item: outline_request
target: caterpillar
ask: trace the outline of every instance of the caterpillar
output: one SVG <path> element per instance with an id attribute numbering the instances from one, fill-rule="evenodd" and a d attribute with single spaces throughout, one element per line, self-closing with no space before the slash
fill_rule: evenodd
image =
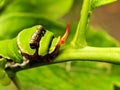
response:
<path id="1" fill-rule="evenodd" d="M 70 31 L 70 24 L 68 24 L 66 28 L 66 31 L 62 37 L 61 36 L 55 37 L 53 32 L 48 31 L 50 30 L 43 29 L 45 28 L 41 25 L 37 25 L 23 30 L 18 34 L 18 36 L 12 39 L 8 40 L 4 40 L 0 41 L 0 83 L 3 85 L 8 85 L 10 82 L 11 81 L 9 77 L 5 71 L 6 68 L 13 68 L 20 67 L 25 68 L 25 66 L 30 66 L 35 63 L 41 63 L 52 62 L 55 56 L 58 54 L 59 50 L 61 44 L 64 44 L 67 38 Z"/>

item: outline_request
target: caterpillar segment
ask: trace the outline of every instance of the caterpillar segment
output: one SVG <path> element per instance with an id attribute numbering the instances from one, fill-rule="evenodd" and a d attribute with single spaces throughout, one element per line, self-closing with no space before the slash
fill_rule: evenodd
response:
<path id="1" fill-rule="evenodd" d="M 55 37 L 53 33 L 49 31 L 44 29 L 43 26 L 39 25 L 35 26 L 31 28 L 28 28 L 26 31 L 26 29 L 19 33 L 17 41 L 18 42 L 18 46 L 22 54 L 25 58 L 25 59 L 30 60 L 31 63 L 36 62 L 52 62 L 54 57 L 57 55 L 61 44 L 64 44 L 65 41 L 68 36 L 70 30 L 70 26 L 68 23 L 65 34 L 61 37 L 62 36 Z M 29 33 L 29 37 L 28 34 L 26 40 L 23 41 L 23 39 L 22 35 L 26 33 L 30 32 Z M 23 43 L 26 43 L 24 46 Z"/>

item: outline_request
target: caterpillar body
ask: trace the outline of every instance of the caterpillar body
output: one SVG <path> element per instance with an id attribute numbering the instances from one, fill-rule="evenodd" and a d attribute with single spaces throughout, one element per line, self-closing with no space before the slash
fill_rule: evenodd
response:
<path id="1" fill-rule="evenodd" d="M 44 29 L 43 26 L 39 25 L 34 26 L 30 28 L 25 29 L 20 32 L 17 37 L 13 39 L 0 41 L 0 83 L 4 85 L 8 85 L 10 82 L 11 81 L 9 77 L 5 71 L 6 68 L 24 67 L 27 65 L 29 65 L 29 66 L 35 63 L 41 63 L 52 62 L 54 57 L 57 55 L 60 47 L 60 45 L 64 43 L 68 35 L 70 29 L 70 25 L 68 23 L 65 34 L 61 37 L 62 36 L 55 37 L 53 33 L 49 31 Z"/>

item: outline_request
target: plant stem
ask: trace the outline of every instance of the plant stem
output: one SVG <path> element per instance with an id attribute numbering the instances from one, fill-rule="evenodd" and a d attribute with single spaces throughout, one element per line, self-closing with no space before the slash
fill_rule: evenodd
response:
<path id="1" fill-rule="evenodd" d="M 73 61 L 75 60 L 84 61 L 91 61 L 106 62 L 120 64 L 120 48 L 106 48 L 92 47 L 87 47 L 80 49 L 69 48 L 65 50 L 61 51 L 61 53 L 56 57 L 54 61 L 57 62 Z"/>
<path id="2" fill-rule="evenodd" d="M 84 47 L 87 45 L 85 35 L 87 28 L 86 30 L 88 22 L 89 21 L 90 11 L 89 12 L 90 6 L 90 0 L 83 0 L 83 4 L 81 12 L 81 17 L 79 22 L 78 25 L 75 35 L 71 43 L 73 43 L 71 44 L 77 48 Z"/>

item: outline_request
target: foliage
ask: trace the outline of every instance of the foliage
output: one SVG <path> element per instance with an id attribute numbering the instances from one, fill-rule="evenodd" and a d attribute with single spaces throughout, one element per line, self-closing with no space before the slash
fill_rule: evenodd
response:
<path id="1" fill-rule="evenodd" d="M 94 90 L 113 90 L 115 85 L 117 89 L 118 87 L 119 89 L 120 81 L 119 75 L 120 73 L 120 69 L 118 65 L 113 65 L 115 64 L 97 62 L 87 61 L 72 61 L 74 62 L 69 61 L 71 62 L 66 62 L 55 64 L 47 65 L 30 69 L 21 71 L 17 73 L 17 78 L 18 76 L 20 87 L 21 85 L 21 90 L 26 90 L 26 88 L 30 90 L 62 90 L 60 89 L 67 90 L 89 90 L 87 89 Z M 6 0 L 0 0 L 0 15 L 1 13 L 0 20 L 0 40 L 9 39 L 13 38 L 13 37 L 17 36 L 18 33 L 25 28 L 26 28 L 39 24 L 43 25 L 45 28 L 55 33 L 56 36 L 61 35 L 62 35 L 65 29 L 65 23 L 61 23 L 57 21 L 60 18 L 67 13 L 70 9 L 74 1 L 72 0 L 59 0 L 61 1 L 51 0 L 46 1 L 44 0 L 10 0 L 12 1 Z M 104 30 L 100 30 L 96 31 L 92 28 L 91 27 L 87 27 L 86 40 L 87 41 L 89 46 L 104 47 L 115 47 L 119 46 L 118 42 L 110 36 Z M 92 12 L 92 10 L 105 4 L 112 2 L 116 0 L 90 0 L 92 4 L 89 5 L 91 5 L 88 9 L 88 17 L 86 14 L 86 20 L 88 20 L 90 15 L 89 11 Z M 67 44 L 69 44 L 72 40 L 74 38 L 76 26 L 71 24 L 71 32 L 66 44 L 62 48 L 61 46 L 61 50 L 65 48 Z M 6 87 L 0 86 L 1 90 L 9 90 L 10 86 Z M 86 28 L 86 24 L 85 27 L 81 27 L 84 29 Z M 85 23 L 88 24 L 88 21 Z"/>

